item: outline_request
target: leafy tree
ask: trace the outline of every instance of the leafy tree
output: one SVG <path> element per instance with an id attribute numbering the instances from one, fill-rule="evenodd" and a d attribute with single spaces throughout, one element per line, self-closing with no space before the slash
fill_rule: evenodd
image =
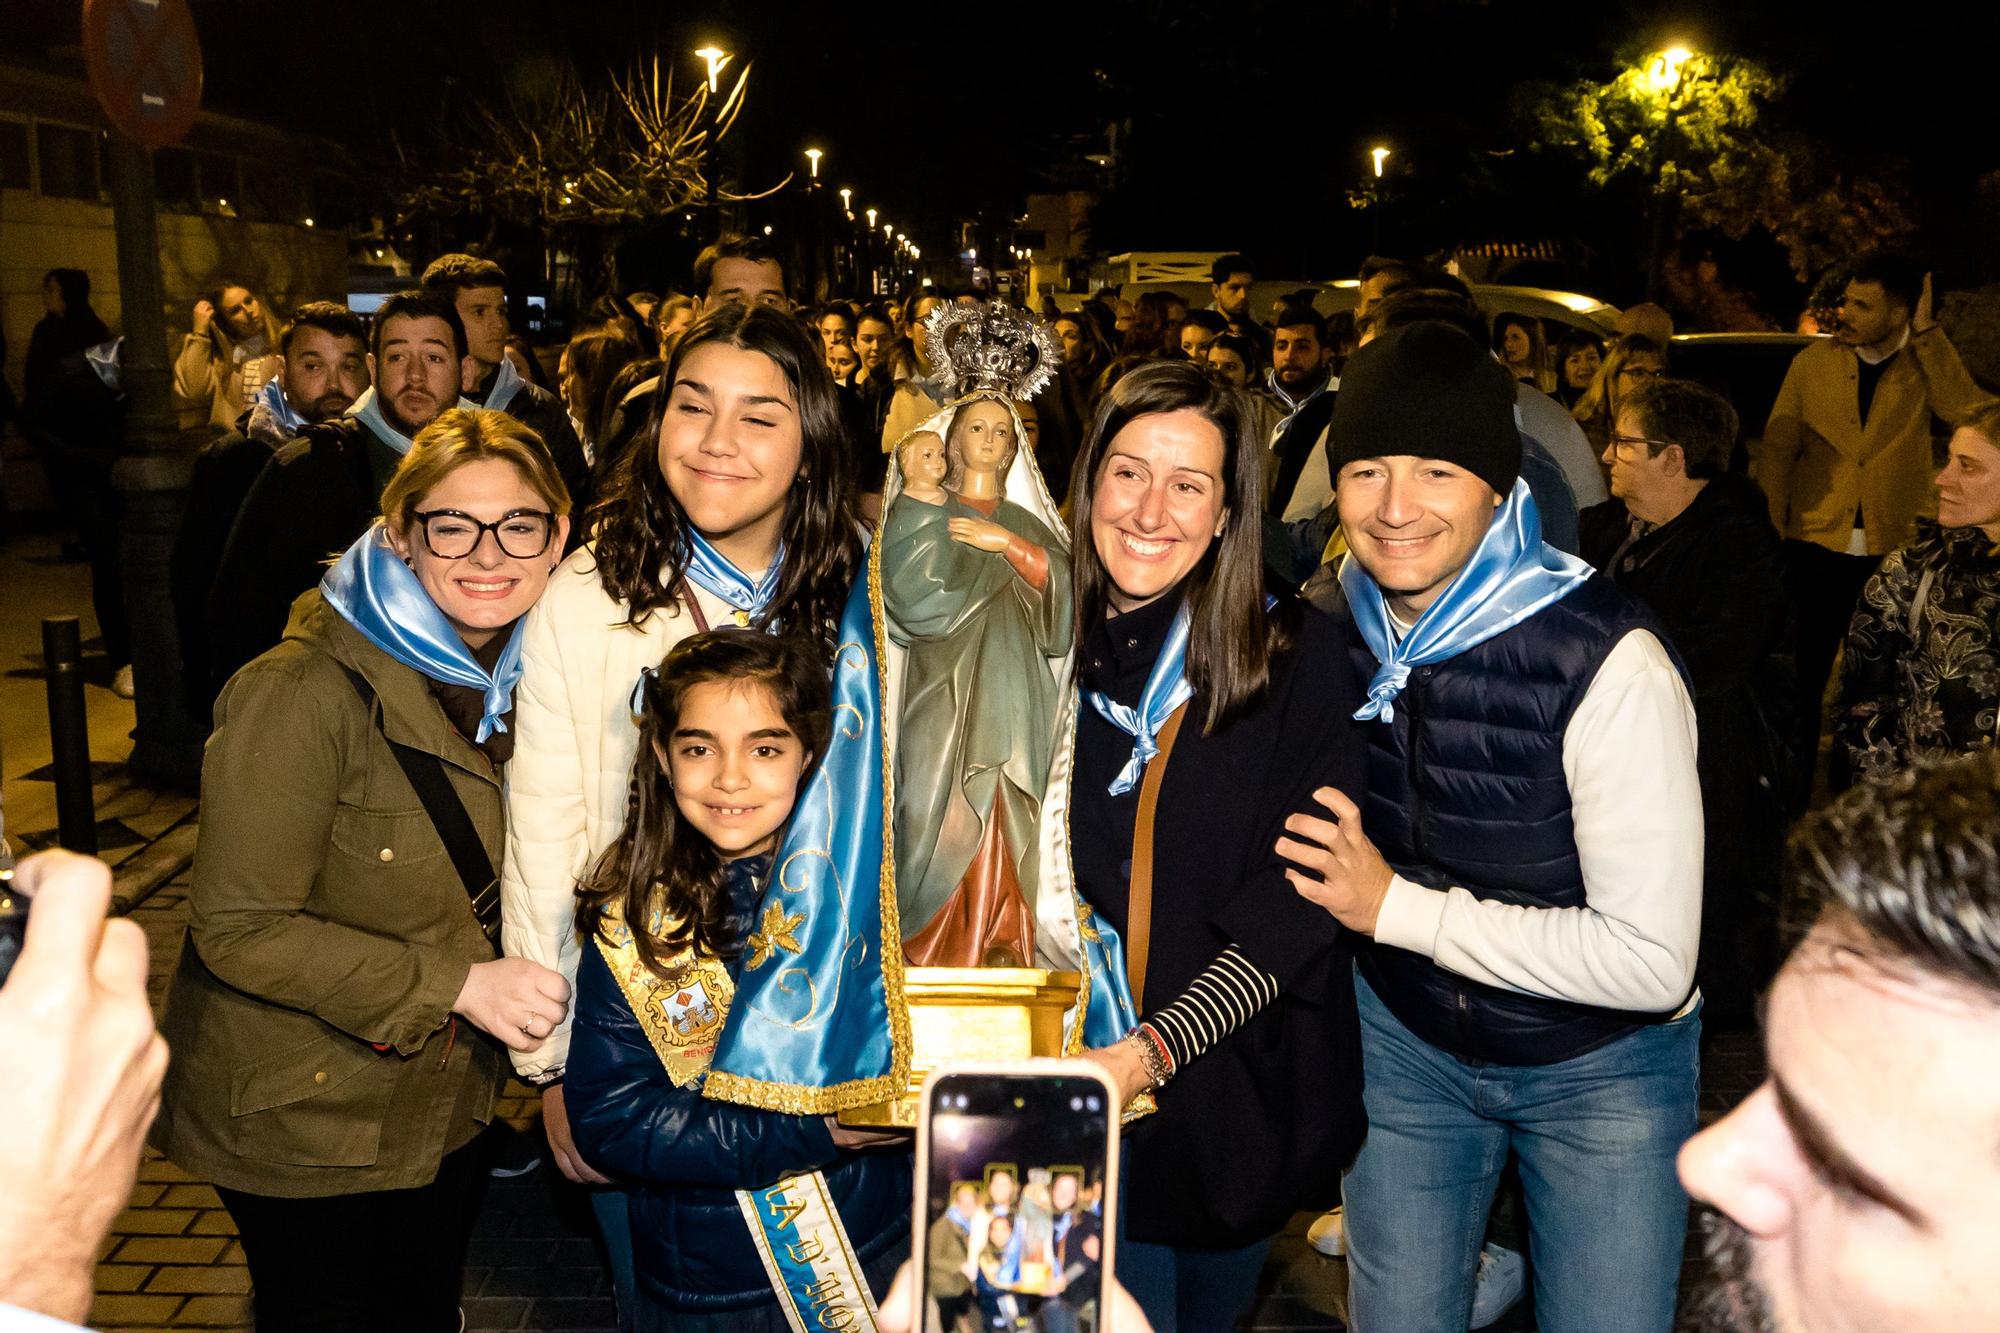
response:
<path id="1" fill-rule="evenodd" d="M 1586 164 L 1588 184 L 1607 194 L 1629 197 L 1653 189 L 1677 211 L 1680 230 L 1712 229 L 1737 241 L 1759 228 L 1783 247 L 1795 277 L 1803 282 L 1839 258 L 1908 236 L 1915 228 L 1908 191 L 1894 172 L 1844 160 L 1832 145 L 1782 125 L 1779 114 L 1788 79 L 1745 57 L 1692 55 L 1679 62 L 1657 55 L 1630 63 L 1608 82 L 1538 83 L 1524 87 L 1516 109 L 1538 151 L 1569 156 Z"/>

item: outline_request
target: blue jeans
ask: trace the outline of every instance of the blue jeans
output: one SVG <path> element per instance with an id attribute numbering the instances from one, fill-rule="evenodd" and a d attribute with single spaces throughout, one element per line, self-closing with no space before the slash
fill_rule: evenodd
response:
<path id="1" fill-rule="evenodd" d="M 1121 1176 L 1115 1276 L 1140 1305 L 1156 1333 L 1202 1333 L 1233 1328 L 1255 1303 L 1259 1279 L 1272 1246 L 1270 1238 L 1239 1249 L 1207 1249 L 1132 1241 L 1125 1235 L 1124 1180 Z"/>
<path id="2" fill-rule="evenodd" d="M 1478 1253 L 1499 1178 L 1511 1151 L 1518 1157 L 1526 1201 L 1537 1324 L 1542 1333 L 1667 1333 L 1672 1324 L 1686 1228 L 1687 1200 L 1675 1173 L 1675 1153 L 1697 1128 L 1700 1013 L 1642 1028 L 1599 1049 L 1549 1066 L 1507 1066 L 1463 1061 L 1432 1046 L 1407 1030 L 1357 975 L 1369 1128 L 1358 1158 L 1344 1181 L 1352 1321 L 1356 1333 L 1458 1333 L 1468 1327 Z"/>

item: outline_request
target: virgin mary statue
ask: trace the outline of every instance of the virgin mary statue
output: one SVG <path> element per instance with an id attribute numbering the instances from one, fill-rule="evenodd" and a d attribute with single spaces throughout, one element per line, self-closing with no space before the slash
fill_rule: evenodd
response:
<path id="1" fill-rule="evenodd" d="M 1073 633 L 1067 532 L 1025 442 L 1014 402 L 1036 391 L 1060 358 L 1046 327 L 997 303 L 986 307 L 942 307 L 931 317 L 930 345 L 954 395 L 949 405 L 904 439 L 889 473 L 883 533 L 875 551 L 889 645 L 887 718 L 893 719 L 893 841 L 897 900 L 906 960 L 918 966 L 1033 966 L 1038 823 Z"/>

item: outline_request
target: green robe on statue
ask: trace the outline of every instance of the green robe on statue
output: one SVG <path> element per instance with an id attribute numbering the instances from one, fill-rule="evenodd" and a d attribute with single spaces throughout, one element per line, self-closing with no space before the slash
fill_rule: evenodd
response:
<path id="1" fill-rule="evenodd" d="M 1019 921 L 1032 940 L 1037 822 L 1049 765 L 1060 688 L 1051 666 L 1069 651 L 1072 635 L 1070 572 L 1062 542 L 1022 506 L 1001 499 L 990 513 L 947 493 L 937 505 L 900 495 L 890 507 L 882 538 L 882 587 L 890 637 L 906 651 L 895 768 L 894 841 L 902 934 L 915 947 L 928 926 L 940 927 L 911 952 L 913 962 L 963 966 L 985 963 L 993 906 L 951 902 L 964 886 L 974 897 L 1003 880 L 1020 896 Z M 988 519 L 1041 548 L 1047 559 L 1047 578 L 1038 590 L 1004 556 L 954 541 L 946 526 L 952 518 Z M 975 858 L 1003 852 L 1007 865 L 978 885 L 969 884 Z M 1033 965 L 1032 947 L 1016 965 Z M 939 918 L 949 904 L 955 917 Z M 998 838 L 988 837 L 997 818 Z"/>

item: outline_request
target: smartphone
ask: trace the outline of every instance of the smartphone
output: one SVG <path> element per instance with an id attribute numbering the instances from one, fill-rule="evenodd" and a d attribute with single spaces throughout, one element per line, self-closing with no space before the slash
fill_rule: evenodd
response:
<path id="1" fill-rule="evenodd" d="M 918 1130 L 913 1245 L 926 1326 L 949 1333 L 973 1329 L 1052 1333 L 1092 1333 L 1101 1326 L 1113 1267 L 1118 1191 L 1118 1102 L 1106 1075 L 1093 1063 L 1073 1060 L 1039 1060 L 1015 1064 L 960 1066 L 936 1070 L 924 1085 Z"/>

